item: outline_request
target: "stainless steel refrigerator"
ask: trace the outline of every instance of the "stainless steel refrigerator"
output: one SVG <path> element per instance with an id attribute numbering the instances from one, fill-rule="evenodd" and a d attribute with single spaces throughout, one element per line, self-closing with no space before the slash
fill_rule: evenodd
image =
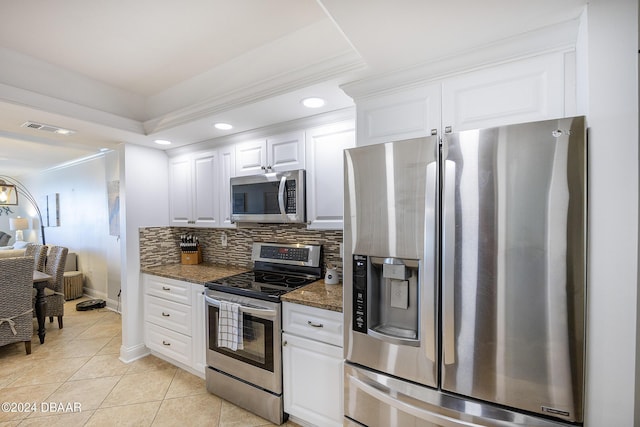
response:
<path id="1" fill-rule="evenodd" d="M 344 305 L 345 327 L 345 424 L 375 426 L 551 426 L 579 424 L 583 422 L 586 273 L 586 124 L 583 116 L 450 134 L 360 147 L 345 151 Z"/>

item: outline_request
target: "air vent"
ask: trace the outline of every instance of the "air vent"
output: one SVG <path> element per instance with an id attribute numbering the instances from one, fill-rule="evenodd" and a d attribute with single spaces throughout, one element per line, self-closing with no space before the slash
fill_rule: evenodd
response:
<path id="1" fill-rule="evenodd" d="M 75 131 L 50 125 L 27 121 L 21 125 L 21 127 L 34 129 L 46 132 L 59 134 L 62 135 L 69 135 L 75 133 Z"/>

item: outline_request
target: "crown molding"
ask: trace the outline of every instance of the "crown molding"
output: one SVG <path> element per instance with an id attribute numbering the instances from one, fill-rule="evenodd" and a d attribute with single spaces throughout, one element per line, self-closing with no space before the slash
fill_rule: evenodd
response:
<path id="1" fill-rule="evenodd" d="M 366 66 L 362 59 L 356 54 L 352 52 L 347 52 L 265 79 L 254 84 L 231 90 L 201 102 L 154 118 L 144 122 L 144 129 L 147 134 L 159 132 L 222 112 L 237 108 L 329 80 L 339 78 L 343 81 L 347 78 L 365 70 Z"/>
<path id="2" fill-rule="evenodd" d="M 4 102 L 10 104 L 47 112 L 75 119 L 98 124 L 117 129 L 138 134 L 143 134 L 144 130 L 141 122 L 89 107 L 72 102 L 37 93 L 27 90 L 0 83 L 0 102 Z"/>
<path id="3" fill-rule="evenodd" d="M 377 96 L 397 90 L 420 86 L 432 81 L 471 71 L 546 53 L 575 50 L 581 19 L 574 19 L 487 44 L 468 49 L 407 68 L 371 76 L 340 86 L 348 95 L 355 99 L 361 99 L 371 96 Z"/>

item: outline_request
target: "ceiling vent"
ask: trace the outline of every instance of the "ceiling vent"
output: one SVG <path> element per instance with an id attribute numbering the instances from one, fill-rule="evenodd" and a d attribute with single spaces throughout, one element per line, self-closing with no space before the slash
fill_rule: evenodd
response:
<path id="1" fill-rule="evenodd" d="M 75 133 L 75 131 L 50 125 L 27 121 L 20 126 L 26 128 L 34 129 L 46 132 L 53 133 L 61 135 L 69 135 Z"/>

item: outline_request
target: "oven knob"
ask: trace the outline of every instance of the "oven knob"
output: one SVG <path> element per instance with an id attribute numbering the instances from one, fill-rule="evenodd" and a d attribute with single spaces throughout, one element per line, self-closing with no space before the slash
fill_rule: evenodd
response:
<path id="1" fill-rule="evenodd" d="M 282 345 L 285 346 L 288 344 L 287 340 L 286 342 L 285 340 Z"/>

